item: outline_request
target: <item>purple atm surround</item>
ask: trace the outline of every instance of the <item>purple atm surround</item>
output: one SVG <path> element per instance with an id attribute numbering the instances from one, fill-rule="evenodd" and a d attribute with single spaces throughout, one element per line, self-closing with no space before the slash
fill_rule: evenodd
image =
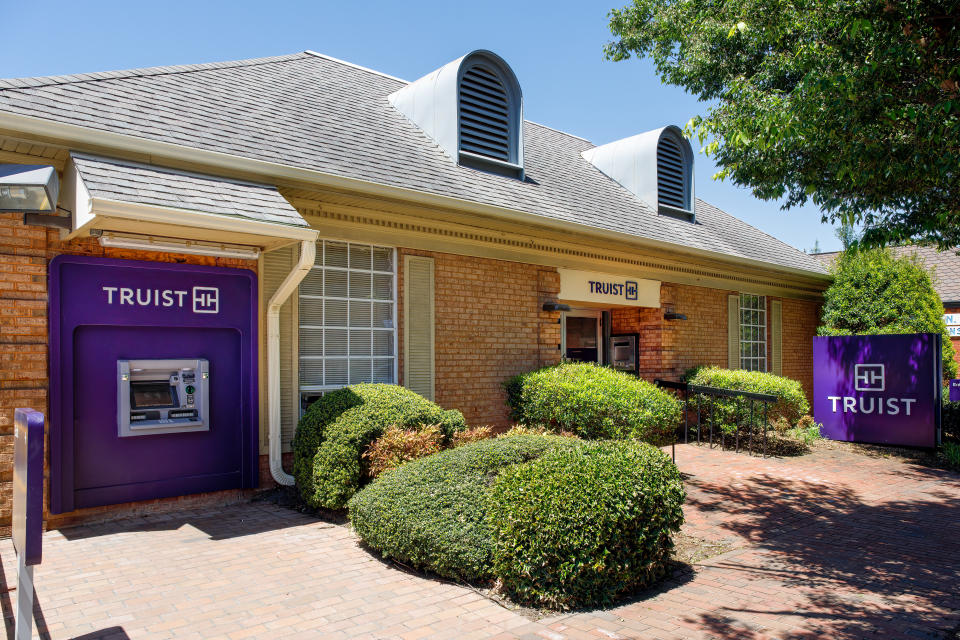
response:
<path id="1" fill-rule="evenodd" d="M 258 475 L 257 280 L 249 270 L 76 256 L 58 256 L 50 262 L 50 356 L 51 388 L 50 417 L 51 513 L 62 513 L 79 508 L 229 489 L 257 487 Z M 117 433 L 117 359 L 206 358 L 210 363 L 210 431 L 142 435 L 120 438 Z"/>
<path id="2" fill-rule="evenodd" d="M 941 382 L 941 335 L 929 333 L 909 334 L 815 337 L 813 343 L 814 387 L 814 419 L 823 425 L 821 434 L 833 440 L 922 447 L 935 447 L 938 443 L 940 422 Z"/>

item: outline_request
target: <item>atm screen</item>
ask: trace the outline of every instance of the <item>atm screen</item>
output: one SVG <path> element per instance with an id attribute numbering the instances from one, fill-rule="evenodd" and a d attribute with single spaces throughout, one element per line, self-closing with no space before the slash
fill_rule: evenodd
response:
<path id="1" fill-rule="evenodd" d="M 137 409 L 169 407 L 174 406 L 174 402 L 170 383 L 165 381 L 163 382 L 131 382 L 131 409 Z"/>

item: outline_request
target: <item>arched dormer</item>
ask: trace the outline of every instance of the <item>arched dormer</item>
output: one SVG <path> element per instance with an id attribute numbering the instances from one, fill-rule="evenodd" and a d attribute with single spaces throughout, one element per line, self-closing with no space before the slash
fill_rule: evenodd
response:
<path id="1" fill-rule="evenodd" d="M 504 60 L 490 51 L 478 50 L 448 64 L 390 95 L 389 102 L 427 134 L 451 157 L 461 165 L 523 179 L 523 124 L 522 94 L 516 76 Z"/>
<path id="2" fill-rule="evenodd" d="M 584 151 L 582 156 L 601 171 L 630 191 L 658 213 L 690 221 L 694 221 L 694 158 L 691 145 L 678 127 L 672 125 L 613 142 Z"/>

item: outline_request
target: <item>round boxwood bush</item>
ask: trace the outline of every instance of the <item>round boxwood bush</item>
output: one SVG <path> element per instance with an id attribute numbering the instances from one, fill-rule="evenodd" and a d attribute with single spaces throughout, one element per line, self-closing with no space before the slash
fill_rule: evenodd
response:
<path id="1" fill-rule="evenodd" d="M 463 415 L 458 411 L 445 411 L 434 403 L 403 387 L 383 384 L 358 384 L 328 393 L 311 405 L 299 421 L 293 442 L 294 458 L 294 474 L 298 488 L 305 502 L 314 507 L 337 509 L 343 508 L 365 479 L 362 456 L 371 443 L 393 424 L 402 429 L 438 424 L 448 442 L 454 433 L 465 428 Z"/>
<path id="2" fill-rule="evenodd" d="M 524 424 L 543 425 L 555 431 L 568 431 L 587 439 L 614 439 L 633 438 L 658 445 L 666 444 L 672 441 L 681 418 L 682 405 L 676 396 L 634 376 L 608 368 L 586 363 L 564 363 L 516 376 L 505 384 L 508 400 L 514 419 Z"/>
<path id="3" fill-rule="evenodd" d="M 673 536 L 683 522 L 682 506 L 685 496 L 679 471 L 667 455 L 650 445 L 633 441 L 584 442 L 578 447 L 556 449 L 527 464 L 505 468 L 498 477 L 491 494 L 487 518 L 494 535 L 493 571 L 512 600 L 529 605 L 567 608 L 609 605 L 620 595 L 650 585 L 666 573 Z"/>
<path id="4" fill-rule="evenodd" d="M 469 581 L 485 580 L 492 577 L 492 533 L 486 517 L 492 483 L 497 473 L 506 466 L 526 462 L 557 448 L 568 448 L 577 444 L 579 440 L 553 435 L 522 434 L 482 440 L 406 463 L 380 476 L 353 496 L 348 505 L 350 518 L 357 534 L 370 547 L 385 556 L 420 569 L 430 570 L 442 576 Z"/>

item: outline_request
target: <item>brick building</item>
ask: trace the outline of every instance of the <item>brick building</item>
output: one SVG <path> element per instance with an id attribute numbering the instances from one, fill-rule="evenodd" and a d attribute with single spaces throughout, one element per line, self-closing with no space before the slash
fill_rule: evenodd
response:
<path id="1" fill-rule="evenodd" d="M 12 415 L 18 405 L 44 410 L 48 416 L 48 525 L 151 509 L 175 508 L 184 500 L 233 500 L 274 481 L 289 483 L 289 445 L 301 410 L 323 392 L 364 381 L 399 383 L 463 413 L 471 424 L 507 425 L 502 383 L 508 376 L 570 358 L 615 365 L 647 378 L 676 378 L 691 366 L 706 365 L 767 370 L 799 379 L 811 391 L 811 340 L 828 275 L 820 263 L 694 196 L 692 149 L 676 127 L 666 127 L 601 146 L 523 119 L 521 87 L 503 59 L 479 50 L 411 83 L 311 52 L 258 60 L 0 81 L 0 164 L 53 166 L 62 185 L 56 212 L 0 214 L 0 527 L 9 521 Z M 237 273 L 253 283 L 252 323 L 235 325 L 229 307 Z M 254 364 L 213 352 L 202 336 L 244 343 L 253 326 Z M 203 472 L 203 450 L 225 433 L 232 434 L 218 474 Z M 194 404 L 193 377 L 209 365 L 210 391 Z M 245 431 L 222 417 L 235 408 Z M 153 366 L 172 369 L 157 379 L 145 378 Z"/>

